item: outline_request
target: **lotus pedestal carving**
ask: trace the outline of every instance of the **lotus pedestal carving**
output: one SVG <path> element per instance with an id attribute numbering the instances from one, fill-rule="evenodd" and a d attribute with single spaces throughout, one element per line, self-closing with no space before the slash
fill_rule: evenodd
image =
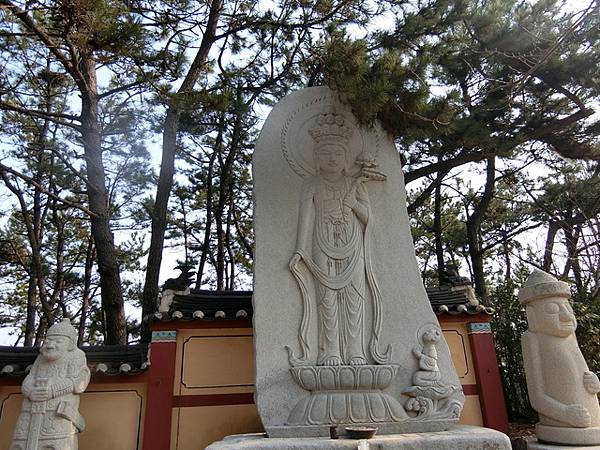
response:
<path id="1" fill-rule="evenodd" d="M 295 382 L 312 395 L 300 400 L 292 410 L 288 419 L 289 425 L 306 425 L 357 424 L 388 422 L 397 422 L 405 420 L 409 417 L 397 399 L 383 392 L 392 382 L 396 375 L 398 366 L 392 365 L 366 365 L 362 366 L 315 366 L 297 367 L 290 370 Z"/>

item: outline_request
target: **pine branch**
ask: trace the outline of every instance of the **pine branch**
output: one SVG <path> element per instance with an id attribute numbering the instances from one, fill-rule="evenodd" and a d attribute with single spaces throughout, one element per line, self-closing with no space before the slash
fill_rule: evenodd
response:
<path id="1" fill-rule="evenodd" d="M 96 215 L 91 211 L 80 204 L 67 200 L 51 192 L 39 183 L 32 178 L 24 174 L 1 163 L 0 164 L 0 171 L 4 176 L 7 172 L 33 186 L 48 196 L 66 205 L 79 210 L 86 213 L 90 217 L 95 217 Z"/>
<path id="2" fill-rule="evenodd" d="M 76 130 L 81 132 L 81 126 L 66 121 L 64 120 L 78 121 L 80 120 L 79 116 L 61 113 L 55 113 L 27 108 L 14 105 L 15 104 L 0 101 L 0 109 L 11 111 L 26 115 L 50 120 L 56 123 Z"/>

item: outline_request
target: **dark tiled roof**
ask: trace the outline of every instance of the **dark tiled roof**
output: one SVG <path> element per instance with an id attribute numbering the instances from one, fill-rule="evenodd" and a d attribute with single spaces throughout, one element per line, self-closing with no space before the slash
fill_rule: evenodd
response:
<path id="1" fill-rule="evenodd" d="M 252 302 L 252 291 L 221 291 L 193 290 L 188 294 L 176 294 L 167 312 L 157 312 L 151 319 L 155 321 L 192 320 L 210 320 L 251 318 L 253 313 Z M 81 349 L 86 353 L 88 364 L 92 373 L 102 373 L 108 375 L 129 374 L 134 375 L 143 371 L 149 366 L 147 345 L 130 345 L 128 346 L 85 346 Z M 437 315 L 483 314 L 493 314 L 493 309 L 479 304 L 471 299 L 461 290 L 447 286 L 426 288 L 432 308 Z M 21 376 L 28 372 L 38 353 L 38 348 L 0 346 L 0 375 L 10 375 Z"/>
<path id="2" fill-rule="evenodd" d="M 477 302 L 473 295 L 471 300 L 462 288 L 457 289 L 449 286 L 436 287 L 426 288 L 427 295 L 434 311 L 437 315 L 447 314 L 452 315 L 465 314 L 470 315 L 482 313 L 489 315 L 493 314 L 494 309 L 490 307 L 485 307 Z M 471 289 L 469 285 L 463 288 Z"/>
<path id="3" fill-rule="evenodd" d="M 433 307 L 444 305 L 456 305 L 468 303 L 468 300 L 464 293 L 465 292 L 436 287 L 426 288 L 426 290 L 429 300 Z"/>
<path id="4" fill-rule="evenodd" d="M 223 291 L 191 290 L 189 294 L 175 294 L 168 311 L 155 313 L 150 320 L 159 321 L 190 320 L 200 319 L 207 320 L 251 318 L 253 313 L 252 302 L 252 291 Z M 447 286 L 426 288 L 432 308 L 437 315 L 446 314 L 476 314 L 481 313 L 492 314 L 494 309 L 480 305 L 476 301 L 472 301 L 465 295 L 465 291 Z"/>
<path id="5" fill-rule="evenodd" d="M 102 373 L 108 375 L 130 374 L 134 375 L 143 371 L 149 366 L 148 359 L 148 346 L 141 345 L 115 346 L 85 346 L 80 348 L 86 353 L 88 365 L 92 373 Z M 0 346 L 0 375 L 8 375 L 21 376 L 29 371 L 39 351 L 38 347 L 20 347 Z"/>
<path id="6" fill-rule="evenodd" d="M 252 291 L 222 291 L 192 290 L 186 295 L 176 294 L 169 308 L 169 312 L 159 312 L 155 313 L 153 319 L 160 321 L 200 319 L 210 320 L 215 319 L 235 319 L 248 318 L 252 317 L 253 312 L 252 301 Z"/>

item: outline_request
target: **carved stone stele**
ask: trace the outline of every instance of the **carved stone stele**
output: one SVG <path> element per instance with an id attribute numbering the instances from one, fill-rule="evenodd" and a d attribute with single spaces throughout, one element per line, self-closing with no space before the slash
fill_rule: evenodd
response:
<path id="1" fill-rule="evenodd" d="M 301 90 L 282 99 L 269 115 L 258 140 L 253 158 L 255 205 L 254 327 L 255 331 L 257 406 L 268 436 L 328 436 L 330 425 L 376 424 L 379 434 L 446 429 L 458 420 L 464 397 L 445 342 L 427 298 L 416 263 L 406 209 L 406 197 L 399 156 L 390 137 L 376 127 L 369 129 L 358 126 L 354 116 L 329 88 L 323 87 Z M 427 341 L 424 332 L 436 334 L 435 342 Z M 424 406 L 417 410 L 414 400 L 418 398 Z M 422 367 L 433 362 L 434 369 Z"/>
<path id="2" fill-rule="evenodd" d="M 76 450 L 78 446 L 77 433 L 85 429 L 85 421 L 79 413 L 79 394 L 85 391 L 90 379 L 90 374 L 83 351 L 76 347 L 77 332 L 67 318 L 49 328 L 44 342 L 30 372 L 26 377 L 22 385 L 23 401 L 21 410 L 13 436 L 13 440 L 9 450 Z"/>
<path id="3" fill-rule="evenodd" d="M 529 396 L 532 407 L 539 413 L 539 421 L 536 427 L 536 435 L 540 441 L 551 443 L 573 445 L 600 445 L 600 408 L 597 395 L 600 390 L 600 383 L 596 374 L 590 371 L 579 348 L 575 334 L 577 323 L 571 305 L 569 304 L 570 290 L 567 284 L 542 271 L 536 269 L 528 278 L 519 294 L 521 303 L 525 304 L 528 324 L 528 330 L 523 334 L 521 342 Z"/>

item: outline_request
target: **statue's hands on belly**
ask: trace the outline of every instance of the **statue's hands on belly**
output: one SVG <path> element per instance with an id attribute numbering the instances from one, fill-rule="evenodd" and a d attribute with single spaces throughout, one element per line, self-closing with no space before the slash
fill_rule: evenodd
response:
<path id="1" fill-rule="evenodd" d="M 37 402 L 41 402 L 46 401 L 51 399 L 50 391 L 47 385 L 43 385 L 45 386 L 35 386 L 30 396 L 30 400 Z"/>
<path id="2" fill-rule="evenodd" d="M 598 394 L 600 391 L 600 381 L 595 373 L 590 371 L 586 371 L 583 376 L 583 380 L 584 386 L 587 391 L 592 394 Z"/>
<path id="3" fill-rule="evenodd" d="M 572 405 L 568 405 L 566 408 L 565 422 L 575 427 L 580 428 L 585 428 L 591 426 L 591 417 L 587 409 L 583 406 L 579 404 Z"/>

